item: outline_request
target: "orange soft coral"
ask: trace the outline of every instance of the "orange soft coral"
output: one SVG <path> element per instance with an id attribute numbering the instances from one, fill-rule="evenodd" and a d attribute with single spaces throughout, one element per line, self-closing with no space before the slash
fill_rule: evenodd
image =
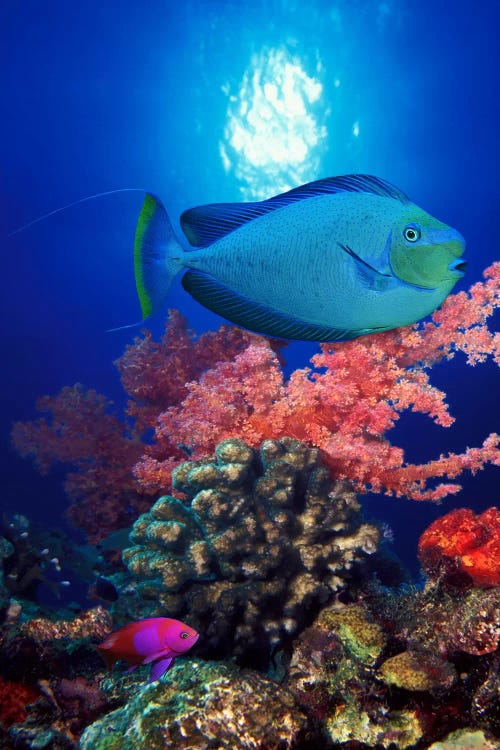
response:
<path id="1" fill-rule="evenodd" d="M 432 577 L 442 577 L 456 581 L 465 580 L 476 586 L 500 586 L 500 510 L 493 507 L 477 516 L 468 508 L 454 510 L 433 522 L 420 538 L 418 548 L 420 561 L 425 571 Z"/>

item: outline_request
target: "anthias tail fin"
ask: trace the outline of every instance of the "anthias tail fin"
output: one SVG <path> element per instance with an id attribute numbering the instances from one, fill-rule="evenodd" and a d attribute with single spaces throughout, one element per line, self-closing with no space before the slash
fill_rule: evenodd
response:
<path id="1" fill-rule="evenodd" d="M 134 265 L 136 286 L 141 306 L 143 320 L 158 311 L 165 302 L 169 288 L 175 276 L 182 266 L 181 258 L 183 251 L 176 239 L 167 212 L 159 200 L 154 195 L 147 193 L 138 219 L 135 236 L 134 251 Z"/>

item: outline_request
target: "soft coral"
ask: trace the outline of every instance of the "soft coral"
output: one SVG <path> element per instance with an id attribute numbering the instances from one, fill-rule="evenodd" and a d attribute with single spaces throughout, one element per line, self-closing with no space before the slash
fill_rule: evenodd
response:
<path id="1" fill-rule="evenodd" d="M 476 516 L 472 510 L 467 508 L 457 509 L 435 520 L 426 530 L 420 539 L 418 547 L 420 560 L 425 571 L 432 577 L 443 575 L 448 578 L 452 576 L 456 580 L 462 579 L 478 586 L 500 586 L 500 510 L 493 507 Z"/>

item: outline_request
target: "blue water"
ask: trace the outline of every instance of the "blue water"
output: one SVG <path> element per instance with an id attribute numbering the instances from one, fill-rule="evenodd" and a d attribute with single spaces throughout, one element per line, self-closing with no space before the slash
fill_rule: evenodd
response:
<path id="1" fill-rule="evenodd" d="M 14 420 L 33 418 L 36 397 L 77 381 L 108 394 L 120 406 L 124 399 L 113 363 L 134 336 L 130 330 L 109 334 L 107 330 L 139 319 L 132 267 L 132 243 L 141 195 L 124 193 L 76 206 L 8 238 L 9 232 L 39 216 L 87 195 L 127 187 L 147 188 L 162 197 L 173 217 L 192 205 L 274 194 L 301 181 L 357 171 L 379 175 L 401 187 L 415 202 L 462 232 L 468 243 L 468 274 L 457 288 L 467 288 L 498 255 L 500 124 L 500 49 L 497 32 L 500 21 L 500 4 L 495 0 L 474 3 L 457 0 L 306 2 L 128 2 L 4 0 L 0 7 L 0 87 L 3 109 L 0 121 L 0 233 L 2 237 L 0 470 L 2 477 L 1 505 L 68 529 L 62 516 L 67 503 L 58 474 L 43 479 L 10 449 L 9 431 Z M 423 460 L 478 444 L 499 425 L 498 370 L 489 364 L 472 369 L 460 358 L 435 368 L 431 381 L 446 390 L 457 425 L 447 430 L 412 416 L 404 417 L 391 437 L 406 448 L 410 460 Z M 403 500 L 367 498 L 367 512 L 390 523 L 396 532 L 395 547 L 409 565 L 414 564 L 417 534 L 438 514 L 462 504 L 479 510 L 498 502 L 498 470 L 490 468 L 474 478 L 465 477 L 463 492 L 438 508 Z M 253 76 L 259 76 L 261 89 L 283 73 L 288 63 L 299 96 L 276 132 L 258 98 Z M 254 140 L 244 113 L 253 109 L 260 128 L 270 127 L 268 141 L 278 148 L 289 131 L 297 132 L 293 160 L 258 163 L 264 144 Z M 221 320 L 200 306 L 177 286 L 168 303 L 180 309 L 197 331 L 216 328 Z M 287 350 L 289 368 L 305 365 L 315 346 L 296 343 Z M 159 334 L 163 322 L 156 319 L 151 328 Z"/>

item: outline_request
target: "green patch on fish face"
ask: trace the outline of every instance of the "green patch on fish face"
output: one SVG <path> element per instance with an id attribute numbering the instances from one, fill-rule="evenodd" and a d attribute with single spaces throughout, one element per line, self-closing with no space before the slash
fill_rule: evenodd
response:
<path id="1" fill-rule="evenodd" d="M 465 263 L 459 260 L 465 251 L 465 242 L 462 236 L 454 229 L 439 221 L 413 204 L 408 204 L 404 209 L 392 232 L 390 251 L 390 261 L 394 274 L 404 282 L 427 289 L 435 289 L 441 286 L 452 287 L 463 274 Z"/>

